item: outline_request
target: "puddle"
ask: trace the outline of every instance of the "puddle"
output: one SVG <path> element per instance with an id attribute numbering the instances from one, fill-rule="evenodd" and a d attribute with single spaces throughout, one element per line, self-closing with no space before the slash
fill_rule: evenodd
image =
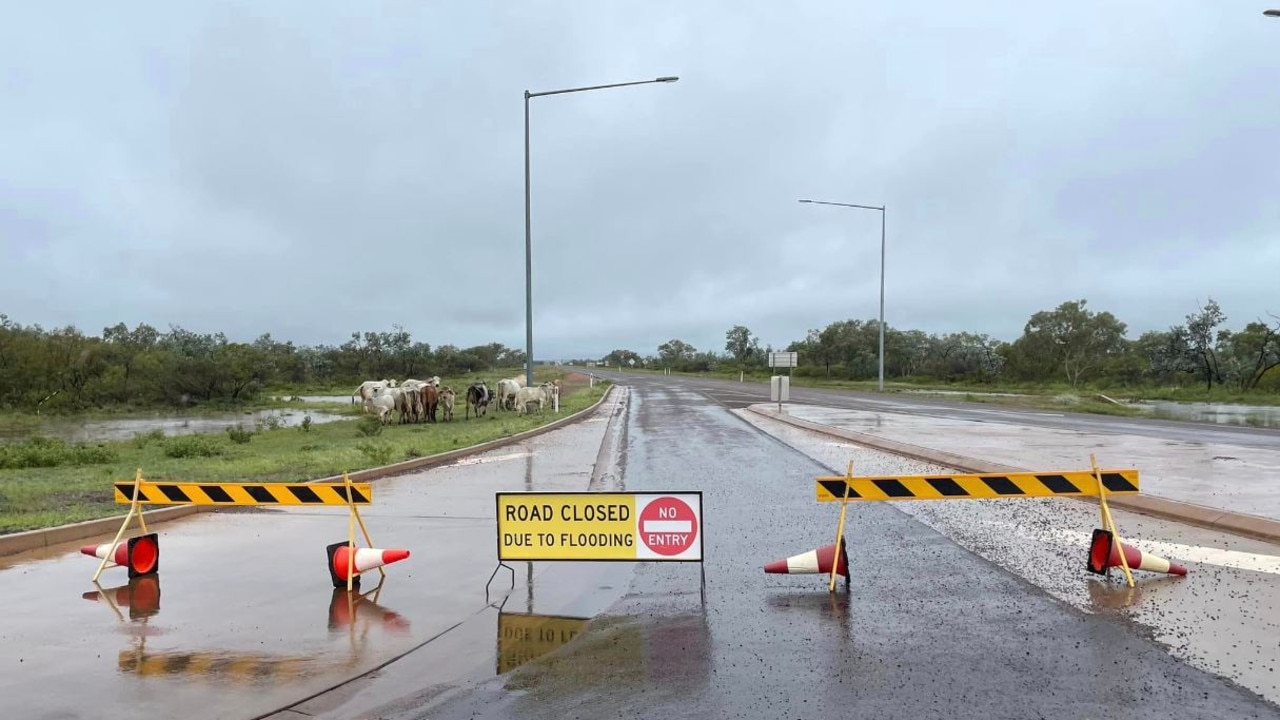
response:
<path id="1" fill-rule="evenodd" d="M 313 424 L 332 422 L 355 417 L 332 413 L 297 410 L 268 409 L 256 411 L 231 412 L 209 415 L 168 415 L 160 414 L 87 421 L 72 418 L 46 419 L 38 426 L 7 429 L 0 429 L 0 442 L 19 442 L 36 435 L 61 439 L 70 442 L 91 442 L 129 440 L 137 434 L 160 430 L 169 436 L 219 432 L 238 425 L 251 430 L 259 420 L 265 423 L 278 422 L 281 427 L 298 427 L 309 413 Z"/>
<path id="2" fill-rule="evenodd" d="M 1142 401 L 1131 405 L 1147 412 L 1153 417 L 1160 418 L 1270 428 L 1280 428 L 1280 406 L 1259 406 L 1232 404 L 1198 403 L 1187 403 L 1172 401 Z"/>
<path id="3" fill-rule="evenodd" d="M 1280 428 L 1280 406 L 1259 406 L 1239 404 L 1154 400 L 1122 403 L 1126 407 L 1139 410 L 1153 418 L 1250 426 L 1265 428 Z M 1035 397 L 1030 395 L 1016 393 L 913 389 L 900 391 L 906 394 L 936 396 L 1010 398 Z"/>

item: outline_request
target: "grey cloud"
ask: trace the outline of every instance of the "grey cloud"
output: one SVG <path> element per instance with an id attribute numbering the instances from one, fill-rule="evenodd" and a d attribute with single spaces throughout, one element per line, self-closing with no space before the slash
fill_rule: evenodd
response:
<path id="1" fill-rule="evenodd" d="M 0 32 L 0 163 L 0 255 L 6 267 L 0 310 L 21 322 L 77 325 L 92 332 L 119 321 L 180 325 L 248 340 L 262 332 L 308 344 L 343 342 L 352 331 L 402 326 L 431 344 L 524 343 L 522 92 L 678 74 L 680 83 L 533 99 L 532 130 L 535 331 L 540 358 L 632 347 L 646 353 L 672 337 L 720 350 L 727 327 L 742 323 L 776 346 L 840 318 L 875 318 L 879 291 L 879 219 L 876 213 L 799 205 L 803 197 L 888 206 L 887 319 L 893 326 L 939 332 L 971 330 L 1014 338 L 1031 313 L 1079 296 L 1116 314 L 1136 332 L 1175 323 L 1212 294 L 1236 324 L 1280 307 L 1276 293 L 1280 104 L 1273 102 L 1280 24 L 1242 7 L 1177 1 L 1040 7 L 1006 1 L 977 6 L 699 3 L 373 5 L 233 2 L 77 10 L 75 19 L 48 5 L 22 5 Z"/>

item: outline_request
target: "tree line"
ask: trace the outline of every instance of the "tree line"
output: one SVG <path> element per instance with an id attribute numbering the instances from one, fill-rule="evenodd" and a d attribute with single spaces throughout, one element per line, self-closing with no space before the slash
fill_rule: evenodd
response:
<path id="1" fill-rule="evenodd" d="M 342 345 L 307 347 L 279 341 L 265 334 L 250 343 L 232 342 L 222 333 L 200 334 L 174 325 L 164 332 L 144 323 L 131 328 L 122 323 L 104 329 L 101 336 L 86 335 L 72 326 L 48 330 L 37 325 L 23 326 L 0 313 L 0 409 L 77 409 L 123 405 L 188 405 L 202 403 L 237 403 L 255 398 L 266 386 L 355 384 L 366 378 L 451 377 L 499 368 L 524 366 L 525 353 L 494 343 L 467 348 L 445 345 L 434 348 L 423 342 L 414 342 L 408 332 L 397 326 L 392 332 L 356 332 Z"/>
<path id="2" fill-rule="evenodd" d="M 885 327 L 885 376 L 900 380 L 993 384 L 997 382 L 1061 383 L 1076 387 L 1158 387 L 1200 385 L 1209 390 L 1219 386 L 1240 391 L 1280 391 L 1280 317 L 1259 318 L 1235 330 L 1226 327 L 1227 317 L 1212 298 L 1186 317 L 1184 323 L 1162 330 L 1144 332 L 1135 339 L 1127 338 L 1127 326 L 1109 312 L 1094 312 L 1083 298 L 1032 314 L 1019 338 L 1008 343 L 977 332 L 934 333 Z M 800 353 L 796 375 L 858 380 L 876 379 L 879 372 L 879 324 L 876 320 L 839 320 L 822 329 L 812 329 L 784 349 Z M 745 326 L 737 325 L 726 332 L 725 352 L 701 351 L 676 338 L 658 346 L 656 354 L 644 356 L 629 350 L 615 350 L 601 360 L 611 365 L 662 367 L 688 372 L 765 368 L 771 347 L 760 348 L 759 339 Z"/>

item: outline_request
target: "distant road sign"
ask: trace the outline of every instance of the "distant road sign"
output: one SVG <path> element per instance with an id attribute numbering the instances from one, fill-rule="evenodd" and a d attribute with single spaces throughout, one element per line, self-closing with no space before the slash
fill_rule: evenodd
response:
<path id="1" fill-rule="evenodd" d="M 798 352 L 773 352 L 769 354 L 769 366 L 775 368 L 791 368 L 798 367 Z"/>

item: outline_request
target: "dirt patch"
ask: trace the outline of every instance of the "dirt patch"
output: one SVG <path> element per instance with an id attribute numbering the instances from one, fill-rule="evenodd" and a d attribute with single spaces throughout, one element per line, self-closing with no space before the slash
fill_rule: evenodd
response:
<path id="1" fill-rule="evenodd" d="M 562 395 L 569 393 L 590 385 L 590 377 L 581 373 L 571 372 L 565 374 L 561 381 L 561 391 Z"/>

